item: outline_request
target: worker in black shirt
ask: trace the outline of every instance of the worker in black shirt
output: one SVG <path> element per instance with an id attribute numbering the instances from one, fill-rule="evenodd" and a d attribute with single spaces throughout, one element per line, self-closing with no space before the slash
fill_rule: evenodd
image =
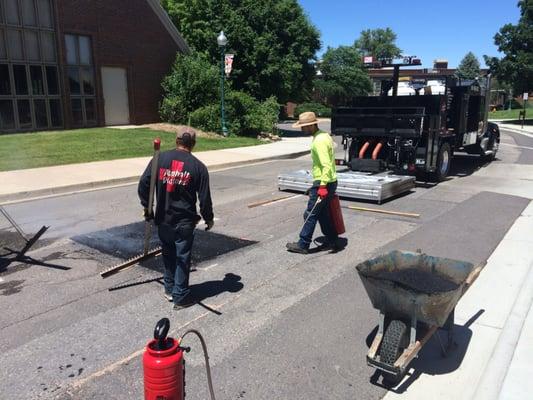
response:
<path id="1" fill-rule="evenodd" d="M 200 205 L 200 213 L 206 224 L 206 231 L 214 226 L 214 217 L 210 192 L 208 171 L 205 165 L 195 157 L 191 153 L 196 141 L 196 135 L 194 131 L 177 133 L 176 140 L 176 149 L 160 153 L 157 171 L 156 195 L 157 203 L 154 217 L 147 208 L 152 167 L 150 162 L 140 180 L 138 188 L 138 194 L 142 205 L 145 209 L 145 219 L 153 218 L 162 244 L 162 253 L 165 270 L 164 276 L 165 298 L 174 302 L 174 310 L 189 307 L 197 302 L 189 288 L 189 278 L 191 259 L 191 253 L 194 237 L 194 230 L 201 217 L 197 214 L 196 203 L 198 198 Z"/>

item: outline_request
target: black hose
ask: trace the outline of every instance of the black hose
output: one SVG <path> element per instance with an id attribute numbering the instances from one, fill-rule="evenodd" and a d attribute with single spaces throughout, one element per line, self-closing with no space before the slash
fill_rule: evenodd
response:
<path id="1" fill-rule="evenodd" d="M 179 339 L 180 346 L 183 339 L 187 334 L 192 333 L 196 334 L 199 339 L 201 343 L 204 355 L 206 368 L 206 372 L 208 384 L 208 386 L 210 393 L 211 400 L 216 400 L 215 397 L 212 382 L 211 373 L 207 348 L 205 341 L 201 334 L 196 330 L 193 329 L 186 331 Z"/>

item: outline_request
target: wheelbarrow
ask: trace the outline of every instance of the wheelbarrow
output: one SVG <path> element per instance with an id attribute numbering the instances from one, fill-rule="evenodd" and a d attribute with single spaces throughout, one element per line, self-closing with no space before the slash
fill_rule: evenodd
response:
<path id="1" fill-rule="evenodd" d="M 440 327 L 448 332 L 448 345 L 444 346 L 438 334 L 436 336 L 445 356 L 453 343 L 454 312 L 456 304 L 479 275 L 485 263 L 475 266 L 471 263 L 417 253 L 400 251 L 393 251 L 387 254 L 366 261 L 356 266 L 357 271 L 374 308 L 379 311 L 379 322 L 378 331 L 367 354 L 367 364 L 384 373 L 385 382 L 394 385 L 399 383 L 405 375 L 412 360 L 416 357 L 423 346 Z"/>

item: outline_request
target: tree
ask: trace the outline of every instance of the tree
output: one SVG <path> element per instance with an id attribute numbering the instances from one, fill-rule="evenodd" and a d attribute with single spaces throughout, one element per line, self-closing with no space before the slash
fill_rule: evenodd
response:
<path id="1" fill-rule="evenodd" d="M 288 100 L 299 100 L 304 92 L 310 85 L 314 76 L 313 60 L 316 52 L 320 47 L 319 33 L 307 18 L 297 0 L 266 0 L 259 2 L 252 0 L 235 1 L 231 0 L 162 0 L 162 4 L 190 47 L 200 52 L 205 52 L 214 65 L 219 65 L 221 56 L 216 41 L 217 34 L 223 29 L 228 39 L 227 52 L 235 53 L 234 67 L 230 79 L 235 90 L 243 90 L 260 99 L 265 99 L 274 94 L 282 103 Z"/>
<path id="2" fill-rule="evenodd" d="M 171 72 L 162 82 L 164 97 L 160 107 L 160 115 L 163 120 L 176 123 L 186 123 L 191 112 L 208 104 L 216 103 L 219 95 L 218 91 L 219 75 L 218 69 L 210 63 L 206 55 L 194 52 L 189 55 L 178 54 Z"/>
<path id="3" fill-rule="evenodd" d="M 519 94 L 525 92 L 533 91 L 533 0 L 520 0 L 518 4 L 521 16 L 517 25 L 509 24 L 504 25 L 494 37 L 494 41 L 497 46 L 499 51 L 506 55 L 502 58 L 485 56 L 485 62 L 490 68 L 501 82 L 506 82 L 512 85 L 515 93 Z"/>
<path id="4" fill-rule="evenodd" d="M 398 48 L 395 43 L 397 36 L 390 28 L 380 29 L 370 29 L 362 31 L 359 38 L 354 43 L 354 47 L 362 53 L 362 55 L 371 55 L 378 59 L 391 59 L 400 57 L 401 53 L 401 49 Z"/>
<path id="5" fill-rule="evenodd" d="M 461 61 L 458 67 L 455 72 L 455 76 L 460 79 L 474 79 L 480 75 L 480 64 L 477 58 L 472 52 L 468 52 Z"/>
<path id="6" fill-rule="evenodd" d="M 336 48 L 328 48 L 324 55 L 320 66 L 321 78 L 317 78 L 315 82 L 315 89 L 321 97 L 326 98 L 328 103 L 332 105 L 349 102 L 354 96 L 366 95 L 373 89 L 367 73 L 363 66 L 360 53 L 352 46 L 341 46 Z"/>

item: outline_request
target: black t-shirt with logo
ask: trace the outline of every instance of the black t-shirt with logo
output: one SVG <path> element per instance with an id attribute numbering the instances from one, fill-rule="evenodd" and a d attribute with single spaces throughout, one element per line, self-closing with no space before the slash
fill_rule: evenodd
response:
<path id="1" fill-rule="evenodd" d="M 200 205 L 200 213 L 205 221 L 212 221 L 214 216 L 212 206 L 209 183 L 209 175 L 205 165 L 189 152 L 176 149 L 160 153 L 158 164 L 156 196 L 157 203 L 155 211 L 155 223 L 158 225 L 162 223 L 173 225 L 183 222 L 197 222 L 201 219 L 197 212 L 196 203 L 198 198 Z M 139 181 L 138 193 L 142 206 L 147 208 L 152 165 L 151 160 Z"/>

